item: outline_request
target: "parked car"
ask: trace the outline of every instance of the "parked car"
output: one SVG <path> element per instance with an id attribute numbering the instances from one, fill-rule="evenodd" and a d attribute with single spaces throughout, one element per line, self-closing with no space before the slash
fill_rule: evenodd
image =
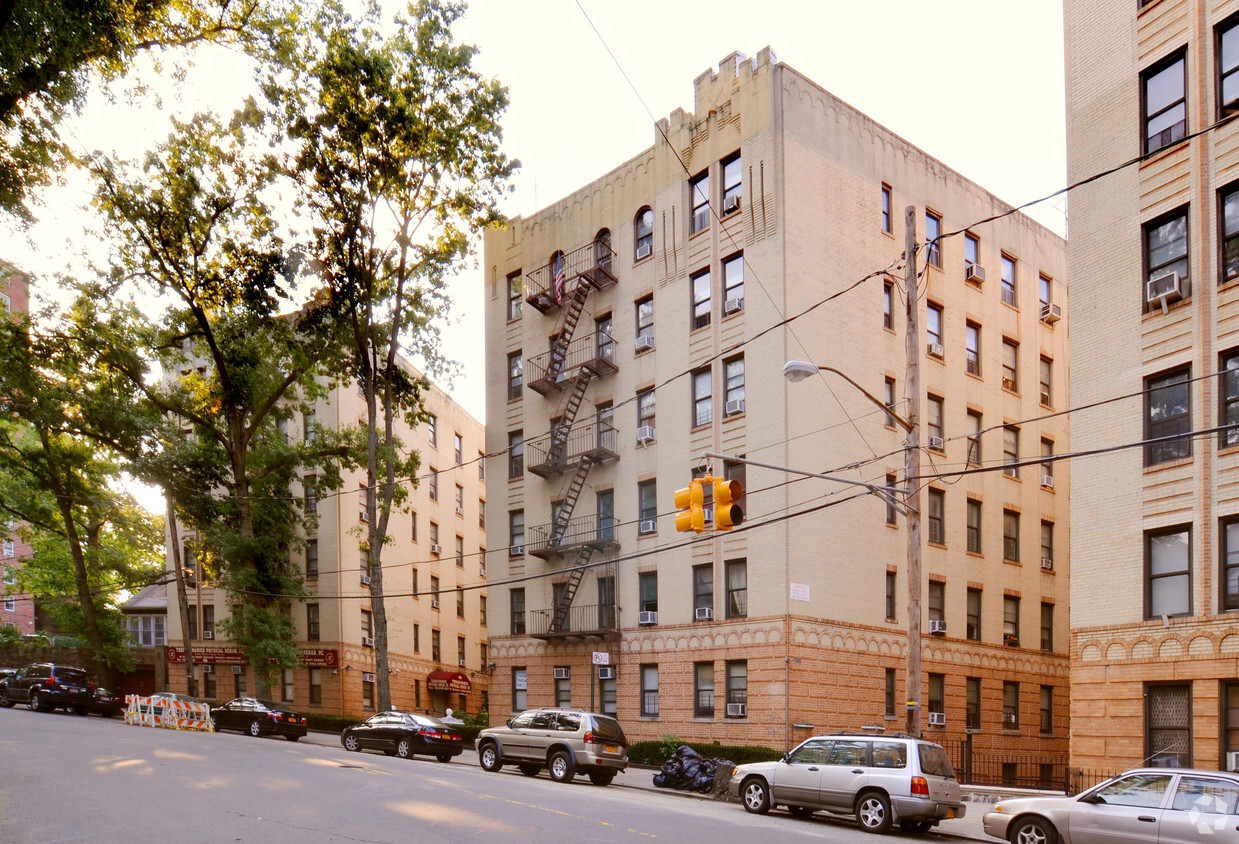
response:
<path id="1" fill-rule="evenodd" d="M 5 681 L 0 692 L 0 706 L 10 707 L 18 703 L 25 703 L 30 710 L 51 711 L 57 708 L 65 708 L 81 714 L 88 714 L 93 706 L 94 696 L 94 685 L 86 671 L 82 668 L 51 663 L 35 663 L 19 670 Z"/>
<path id="2" fill-rule="evenodd" d="M 361 723 L 348 726 L 341 733 L 341 743 L 348 751 L 360 751 L 364 749 L 381 750 L 388 754 L 406 758 L 416 755 L 430 755 L 444 763 L 461 754 L 464 748 L 463 735 L 458 729 L 432 717 L 408 712 L 392 710 L 378 713 Z"/>
<path id="3" fill-rule="evenodd" d="M 514 764 L 525 776 L 536 776 L 545 765 L 554 781 L 569 782 L 578 773 L 585 773 L 595 785 L 608 786 L 616 774 L 626 769 L 628 762 L 626 753 L 628 742 L 618 721 L 611 716 L 575 709 L 543 708 L 523 712 L 509 720 L 505 727 L 491 727 L 481 731 L 476 742 L 481 768 L 496 773 L 506 764 Z"/>
<path id="4" fill-rule="evenodd" d="M 125 705 L 122 697 L 113 694 L 104 687 L 95 687 L 94 698 L 91 707 L 91 711 L 105 717 L 112 717 L 120 713 Z"/>
<path id="5" fill-rule="evenodd" d="M 1236 829 L 1236 814 L 1239 809 L 1239 775 L 1208 770 L 1155 767 L 1129 770 L 1075 796 L 1025 797 L 1001 801 L 981 819 L 986 833 L 1016 844 L 1086 844 L 1121 841 L 1125 844 L 1210 841 L 1220 844 L 1239 841 Z"/>
<path id="6" fill-rule="evenodd" d="M 274 733 L 294 742 L 308 732 L 306 718 L 273 702 L 247 697 L 232 700 L 210 711 L 216 730 L 238 730 L 256 737 Z"/>
<path id="7" fill-rule="evenodd" d="M 862 830 L 881 834 L 897 823 L 904 832 L 924 833 L 943 819 L 965 816 L 960 787 L 946 751 L 936 743 L 901 735 L 843 734 L 812 737 L 784 755 L 780 761 L 738 765 L 729 784 L 732 795 L 740 797 L 747 812 L 763 814 L 778 805 L 785 805 L 793 815 L 807 816 L 818 810 L 854 815 Z"/>

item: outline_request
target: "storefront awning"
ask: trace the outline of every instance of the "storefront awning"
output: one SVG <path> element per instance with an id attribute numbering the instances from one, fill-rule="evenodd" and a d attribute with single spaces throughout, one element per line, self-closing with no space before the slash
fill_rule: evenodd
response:
<path id="1" fill-rule="evenodd" d="M 463 673 L 446 671 L 437 671 L 427 674 L 427 688 L 431 691 L 444 691 L 468 694 L 472 691 L 472 685 L 469 679 Z"/>

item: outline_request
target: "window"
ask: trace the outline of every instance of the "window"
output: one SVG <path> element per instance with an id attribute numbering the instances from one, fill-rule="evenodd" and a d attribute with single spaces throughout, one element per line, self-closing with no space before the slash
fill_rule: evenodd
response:
<path id="1" fill-rule="evenodd" d="M 640 669 L 641 675 L 641 692 L 640 715 L 650 717 L 659 715 L 659 681 L 657 665 L 641 665 Z"/>
<path id="2" fill-rule="evenodd" d="M 731 411 L 728 415 L 740 412 L 744 408 L 745 391 L 744 368 L 744 358 L 743 355 L 724 361 L 724 393 L 725 409 Z"/>
<path id="3" fill-rule="evenodd" d="M 415 653 L 420 653 L 420 624 L 414 622 L 413 627 L 413 649 Z"/>
<path id="4" fill-rule="evenodd" d="M 485 461 L 486 455 L 479 450 L 477 458 L 478 474 L 478 479 L 485 482 Z"/>
<path id="5" fill-rule="evenodd" d="M 1009 730 L 1019 730 L 1019 682 L 1003 681 L 1003 728 Z"/>
<path id="6" fill-rule="evenodd" d="M 944 615 L 945 605 L 945 583 L 941 581 L 931 580 L 928 585 L 927 604 L 928 619 L 932 622 L 936 621 L 941 622 L 945 621 Z"/>
<path id="7" fill-rule="evenodd" d="M 368 496 L 367 489 L 364 485 L 360 485 L 358 490 L 359 512 L 359 521 L 365 523 L 369 522 L 370 518 L 370 510 L 368 504 Z"/>
<path id="8" fill-rule="evenodd" d="M 721 161 L 723 184 L 722 217 L 740 210 L 742 202 L 742 162 L 741 153 L 737 152 Z"/>
<path id="9" fill-rule="evenodd" d="M 307 626 L 307 640 L 313 642 L 320 641 L 320 626 L 319 605 L 316 603 L 306 604 Z"/>
<path id="10" fill-rule="evenodd" d="M 1222 540 L 1221 563 L 1222 567 L 1221 590 L 1222 591 L 1220 604 L 1223 611 L 1239 610 L 1239 518 L 1229 518 L 1222 521 Z"/>
<path id="11" fill-rule="evenodd" d="M 281 700 L 284 702 L 293 702 L 294 698 L 294 682 L 292 669 L 284 669 L 282 673 L 282 696 Z"/>
<path id="12" fill-rule="evenodd" d="M 508 398 L 510 401 L 520 399 L 522 395 L 523 387 L 523 360 L 521 351 L 508 355 Z"/>
<path id="13" fill-rule="evenodd" d="M 559 666 L 555 668 L 555 674 L 564 674 L 569 676 L 556 677 L 554 680 L 555 694 L 555 706 L 563 708 L 571 708 L 571 691 L 570 668 L 563 666 Z"/>
<path id="14" fill-rule="evenodd" d="M 1019 429 L 1013 426 L 1004 426 L 1003 451 L 1004 449 L 1003 462 L 1005 466 L 1004 474 L 1013 478 L 1019 478 L 1018 452 Z"/>
<path id="15" fill-rule="evenodd" d="M 416 567 L 411 567 L 412 587 L 412 598 L 417 601 L 420 597 L 419 592 L 420 592 L 418 583 L 419 577 L 419 573 Z"/>
<path id="16" fill-rule="evenodd" d="M 709 226 L 710 220 L 710 183 L 708 171 L 691 179 L 689 184 L 690 192 L 690 203 L 692 211 L 690 223 L 690 235 L 706 230 Z"/>
<path id="17" fill-rule="evenodd" d="M 1018 392 L 1018 383 L 1017 379 L 1018 367 L 1018 344 L 1014 341 L 1004 338 L 1002 344 L 1002 388 L 1014 392 Z"/>
<path id="18" fill-rule="evenodd" d="M 981 373 L 981 360 L 979 348 L 980 344 L 980 326 L 971 322 L 967 322 L 965 332 L 965 349 L 966 373 L 980 377 Z"/>
<path id="19" fill-rule="evenodd" d="M 736 660 L 726 662 L 727 682 L 727 704 L 743 704 L 747 707 L 747 660 Z"/>
<path id="20" fill-rule="evenodd" d="M 942 345 L 942 307 L 931 303 L 927 308 L 927 342 L 931 348 L 930 354 L 941 357 L 941 352 L 931 347 Z"/>
<path id="21" fill-rule="evenodd" d="M 509 552 L 510 556 L 524 556 L 525 534 L 524 515 L 523 510 L 509 511 Z"/>
<path id="22" fill-rule="evenodd" d="M 614 491 L 610 489 L 596 491 L 596 510 L 598 538 L 612 541 L 615 537 Z"/>
<path id="23" fill-rule="evenodd" d="M 1192 767 L 1192 737 L 1191 730 L 1192 708 L 1191 685 L 1187 683 L 1172 685 L 1148 684 L 1145 688 L 1146 709 L 1145 714 L 1146 743 L 1145 752 L 1150 764 L 1185 767 Z"/>
<path id="24" fill-rule="evenodd" d="M 981 641 L 982 597 L 982 589 L 969 587 L 967 591 L 966 598 L 966 624 L 965 635 L 968 640 Z"/>
<path id="25" fill-rule="evenodd" d="M 1219 364 L 1219 425 L 1224 428 L 1219 434 L 1219 447 L 1227 447 L 1239 445 L 1239 350 L 1232 350 L 1222 354 Z"/>
<path id="26" fill-rule="evenodd" d="M 525 590 L 521 588 L 512 588 L 510 594 L 511 634 L 517 636 L 525 635 L 526 627 Z"/>
<path id="27" fill-rule="evenodd" d="M 1053 451 L 1054 445 L 1053 441 L 1046 439 L 1041 439 L 1041 455 L 1044 460 L 1041 468 L 1043 475 L 1042 481 L 1044 486 L 1052 486 L 1053 477 L 1054 473 L 1053 468 Z M 1050 484 L 1045 483 L 1046 478 L 1050 478 Z"/>
<path id="28" fill-rule="evenodd" d="M 427 419 L 428 439 L 429 445 L 433 447 L 437 447 L 437 417 L 434 415 L 429 415 Z"/>
<path id="29" fill-rule="evenodd" d="M 455 553 L 456 565 L 459 569 L 464 567 L 464 540 L 462 536 L 457 535 L 455 538 Z"/>
<path id="30" fill-rule="evenodd" d="M 711 321 L 711 303 L 712 283 L 709 268 L 691 276 L 691 287 L 693 311 L 691 329 L 696 330 L 708 326 Z"/>
<path id="31" fill-rule="evenodd" d="M 482 626 L 487 626 L 487 596 L 484 594 L 479 596 L 479 619 Z M 486 647 L 485 643 L 483 643 L 482 647 Z M 485 660 L 482 664 L 485 665 Z"/>
<path id="32" fill-rule="evenodd" d="M 883 286 L 883 327 L 889 330 L 893 330 L 893 304 L 894 292 L 892 283 L 886 282 Z"/>
<path id="33" fill-rule="evenodd" d="M 639 612 L 647 612 L 656 613 L 658 609 L 658 585 L 656 572 L 640 572 L 638 576 L 639 596 Z"/>
<path id="34" fill-rule="evenodd" d="M 1004 254 L 1001 259 L 1001 277 L 1000 281 L 1002 302 L 1013 307 L 1017 307 L 1016 286 L 1016 260 Z"/>
<path id="35" fill-rule="evenodd" d="M 454 458 L 456 465 L 461 465 L 463 462 L 463 439 L 461 434 L 454 434 Z"/>
<path id="36" fill-rule="evenodd" d="M 881 231 L 888 233 L 892 233 L 892 190 L 890 186 L 886 184 L 882 184 L 881 189 Z"/>
<path id="37" fill-rule="evenodd" d="M 1145 466 L 1151 466 L 1192 456 L 1189 367 L 1145 378 Z"/>
<path id="38" fill-rule="evenodd" d="M 1189 273 L 1188 208 L 1184 206 L 1144 225 L 1144 259 L 1147 281 L 1158 279 L 1177 273 L 1179 280 L 1179 293 L 1182 298 L 1190 296 Z"/>
<path id="39" fill-rule="evenodd" d="M 309 668 L 309 703 L 312 705 L 322 705 L 322 668 Z"/>
<path id="40" fill-rule="evenodd" d="M 215 618 L 214 620 L 215 609 L 214 605 L 207 604 L 202 606 L 202 612 L 203 628 L 204 632 L 210 632 L 213 637 L 215 630 Z"/>
<path id="41" fill-rule="evenodd" d="M 428 480 L 428 496 L 431 501 L 438 501 L 437 493 L 438 487 L 438 470 L 430 466 Z"/>
<path id="42" fill-rule="evenodd" d="M 966 269 L 971 269 L 979 267 L 979 238 L 970 232 L 965 232 L 964 238 L 965 250 L 965 263 Z"/>
<path id="43" fill-rule="evenodd" d="M 1043 309 L 1052 302 L 1051 292 L 1052 290 L 1052 280 L 1044 274 L 1039 274 L 1039 303 Z"/>
<path id="44" fill-rule="evenodd" d="M 512 712 L 518 712 L 528 709 L 527 684 L 527 669 L 524 667 L 514 667 L 512 670 L 512 687 L 513 691 L 512 700 Z"/>
<path id="45" fill-rule="evenodd" d="M 1052 570 L 1054 558 L 1053 533 L 1054 523 L 1046 520 L 1042 520 L 1041 525 L 1041 565 L 1043 569 Z"/>
<path id="46" fill-rule="evenodd" d="M 888 718 L 892 718 L 896 716 L 896 671 L 893 667 L 884 669 L 885 681 L 884 706 L 884 715 Z"/>
<path id="47" fill-rule="evenodd" d="M 652 343 L 654 339 L 654 304 L 652 296 L 647 296 L 636 302 L 636 338 L 647 338 Z"/>
<path id="48" fill-rule="evenodd" d="M 613 317 L 608 314 L 595 320 L 595 353 L 598 360 L 614 362 Z"/>
<path id="49" fill-rule="evenodd" d="M 199 638 L 198 631 L 197 613 L 198 607 L 195 605 L 188 605 L 188 628 L 189 638 L 195 640 Z M 5 609 L 11 612 L 16 610 L 15 599 L 11 596 L 6 596 L 5 601 Z M 132 636 L 138 632 L 138 627 L 133 624 L 134 619 L 131 618 L 127 620 L 127 624 Z M 136 636 L 134 641 L 137 642 Z"/>
<path id="50" fill-rule="evenodd" d="M 927 210 L 925 215 L 927 262 L 934 267 L 941 268 L 941 247 L 939 241 L 941 230 L 941 217 L 937 214 Z"/>
<path id="51" fill-rule="evenodd" d="M 965 725 L 967 729 L 979 730 L 981 726 L 981 679 L 974 677 L 966 677 L 966 698 Z"/>
<path id="52" fill-rule="evenodd" d="M 431 648 L 432 652 L 431 657 L 433 661 L 437 663 L 442 661 L 441 648 L 441 631 L 437 629 L 432 629 L 431 634 Z"/>
<path id="53" fill-rule="evenodd" d="M 893 412 L 895 404 L 896 382 L 894 378 L 887 376 L 884 382 L 884 403 L 887 409 L 884 423 L 886 427 L 895 428 L 895 419 Z"/>
<path id="54" fill-rule="evenodd" d="M 714 717 L 714 667 L 713 662 L 699 662 L 694 664 L 694 717 Z"/>
<path id="55" fill-rule="evenodd" d="M 1147 532 L 1145 538 L 1146 618 L 1152 619 L 1161 616 L 1183 616 L 1191 614 L 1191 531 L 1189 526 L 1180 526 Z"/>
<path id="56" fill-rule="evenodd" d="M 930 447 L 941 451 L 944 447 L 944 443 L 935 443 L 934 440 L 943 440 L 943 400 L 939 397 L 930 395 L 927 399 L 927 412 L 926 416 L 927 434 L 930 440 Z"/>
<path id="57" fill-rule="evenodd" d="M 1185 53 L 1181 51 L 1143 73 L 1141 86 L 1144 136 L 1143 153 L 1149 154 L 1169 146 L 1182 139 L 1187 133 L 1186 108 L 1186 66 Z"/>
<path id="58" fill-rule="evenodd" d="M 1053 631 L 1054 625 L 1054 604 L 1046 602 L 1041 602 L 1041 613 L 1040 646 L 1042 651 L 1047 652 L 1053 651 L 1054 639 Z"/>
<path id="59" fill-rule="evenodd" d="M 485 500 L 479 499 L 478 504 L 478 527 L 483 530 L 485 530 L 486 526 L 485 512 L 486 506 Z"/>
<path id="60" fill-rule="evenodd" d="M 508 464 L 509 468 L 508 479 L 515 479 L 523 477 L 524 472 L 523 457 L 523 431 L 515 431 L 508 434 Z"/>
<path id="61" fill-rule="evenodd" d="M 455 511 L 457 515 L 463 517 L 464 513 L 464 491 L 463 487 L 459 485 L 455 485 Z"/>
<path id="62" fill-rule="evenodd" d="M 968 434 L 968 448 L 967 463 L 972 464 L 980 464 L 982 455 L 981 448 L 982 414 L 978 411 L 971 410 L 967 412 Z"/>
<path id="63" fill-rule="evenodd" d="M 966 506 L 966 514 L 967 552 L 978 554 L 982 553 L 982 505 L 980 501 L 973 499 L 968 499 Z"/>
<path id="64" fill-rule="evenodd" d="M 1219 94 L 1219 116 L 1224 116 L 1235 112 L 1239 107 L 1239 41 L 1239 20 L 1232 16 L 1218 27 L 1215 51 L 1218 77 L 1217 86 Z"/>
<path id="65" fill-rule="evenodd" d="M 713 564 L 693 565 L 693 599 L 694 619 L 698 609 L 713 609 Z"/>
<path id="66" fill-rule="evenodd" d="M 895 501 L 894 494 L 888 491 L 885 498 L 885 521 L 887 525 L 895 525 L 897 521 L 897 509 Z M 895 474 L 888 473 L 885 477 L 885 486 L 889 488 L 893 488 L 897 481 Z"/>
<path id="67" fill-rule="evenodd" d="M 1039 360 L 1039 400 L 1041 404 L 1047 407 L 1053 407 L 1052 396 L 1052 362 L 1049 358 L 1042 356 Z"/>
<path id="68" fill-rule="evenodd" d="M 930 713 L 945 713 L 944 675 L 940 673 L 932 673 L 928 673 L 927 708 Z"/>
<path id="69" fill-rule="evenodd" d="M 724 314 L 733 313 L 744 308 L 744 263 L 743 256 L 739 254 L 724 260 L 722 264 L 723 286 Z"/>
<path id="70" fill-rule="evenodd" d="M 740 559 L 725 561 L 726 587 L 726 619 L 747 618 L 747 560 Z"/>
<path id="71" fill-rule="evenodd" d="M 466 638 L 462 636 L 458 636 L 458 665 L 462 667 L 466 665 Z"/>
<path id="72" fill-rule="evenodd" d="M 429 521 L 429 535 L 430 543 L 433 547 L 439 545 L 439 527 L 437 523 L 433 521 Z M 439 552 L 433 549 L 432 549 L 431 553 L 438 554 Z"/>
<path id="73" fill-rule="evenodd" d="M 373 619 L 371 611 L 367 610 L 361 610 L 361 632 L 364 639 L 372 639 L 373 635 Z"/>
<path id="74" fill-rule="evenodd" d="M 635 251 L 634 260 L 639 261 L 650 256 L 652 252 L 654 217 L 652 209 L 647 206 L 639 210 L 634 220 L 634 235 Z"/>
<path id="75" fill-rule="evenodd" d="M 1222 193 L 1219 200 L 1222 249 L 1222 282 L 1229 282 L 1239 278 L 1239 186 L 1231 186 Z"/>
<path id="76" fill-rule="evenodd" d="M 893 571 L 887 571 L 885 574 L 885 596 L 886 618 L 892 621 L 897 619 L 897 594 L 896 590 L 897 578 L 897 573 Z"/>
<path id="77" fill-rule="evenodd" d="M 928 541 L 937 544 L 945 544 L 944 519 L 944 491 L 936 489 L 927 490 L 928 502 Z"/>
<path id="78" fill-rule="evenodd" d="M 316 476 L 308 475 L 303 479 L 304 497 L 304 511 L 307 516 L 316 517 L 317 513 Z"/>
<path id="79" fill-rule="evenodd" d="M 1018 647 L 1020 642 L 1020 624 L 1019 613 L 1020 597 L 1006 594 L 1003 605 L 1003 645 Z"/>
<path id="80" fill-rule="evenodd" d="M 637 392 L 637 427 L 655 427 L 655 392 L 653 388 Z"/>
<path id="81" fill-rule="evenodd" d="M 519 270 L 507 276 L 508 293 L 507 320 L 513 320 L 521 317 L 523 306 L 523 289 L 522 274 Z"/>
<path id="82" fill-rule="evenodd" d="M 712 423 L 712 372 L 708 369 L 696 371 L 692 377 L 693 399 L 693 428 Z"/>
<path id="83" fill-rule="evenodd" d="M 303 414 L 303 441 L 307 443 L 312 441 L 315 433 L 316 420 L 314 411 L 308 411 Z"/>
<path id="84" fill-rule="evenodd" d="M 1020 523 L 1020 513 L 1010 510 L 1003 510 L 1003 552 L 1004 560 L 1011 561 L 1019 561 L 1020 541 L 1019 531 Z"/>
<path id="85" fill-rule="evenodd" d="M 306 539 L 306 575 L 307 579 L 314 579 L 318 577 L 319 570 L 318 559 L 318 540 L 315 538 Z"/>
<path id="86" fill-rule="evenodd" d="M 638 497 L 639 533 L 657 533 L 657 519 L 656 480 L 650 479 L 638 483 Z"/>

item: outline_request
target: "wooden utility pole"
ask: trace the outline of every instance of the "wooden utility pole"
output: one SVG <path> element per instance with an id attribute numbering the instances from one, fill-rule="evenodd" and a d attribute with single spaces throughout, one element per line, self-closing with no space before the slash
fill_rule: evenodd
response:
<path id="1" fill-rule="evenodd" d="M 916 251 L 916 206 L 907 206 L 905 210 L 906 376 L 905 407 L 906 431 L 904 478 L 907 527 L 907 563 L 908 601 L 906 674 L 906 734 L 917 737 L 921 736 L 921 709 L 922 691 L 921 668 L 922 645 L 921 624 L 921 571 L 920 450 L 919 414 L 921 401 L 919 366 L 921 351 Z"/>

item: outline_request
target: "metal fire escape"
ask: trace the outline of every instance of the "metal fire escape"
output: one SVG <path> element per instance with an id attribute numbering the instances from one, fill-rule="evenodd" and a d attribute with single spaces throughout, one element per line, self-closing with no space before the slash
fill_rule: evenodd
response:
<path id="1" fill-rule="evenodd" d="M 576 329 L 590 294 L 617 283 L 611 271 L 612 253 L 608 244 L 598 240 L 556 259 L 527 276 L 528 303 L 545 314 L 561 308 L 563 315 L 548 352 L 529 361 L 530 388 L 546 397 L 564 390 L 564 395 L 548 435 L 527 445 L 530 470 L 548 479 L 567 471 L 572 471 L 543 542 L 532 529 L 527 552 L 548 560 L 575 553 L 569 576 L 555 602 L 546 634 L 566 633 L 572 604 L 592 555 L 600 549 L 616 547 L 613 524 L 603 525 L 601 516 L 574 519 L 572 515 L 593 465 L 616 458 L 613 429 L 596 421 L 587 426 L 576 426 L 577 417 L 592 379 L 617 372 L 612 337 L 597 332 L 575 339 Z"/>

